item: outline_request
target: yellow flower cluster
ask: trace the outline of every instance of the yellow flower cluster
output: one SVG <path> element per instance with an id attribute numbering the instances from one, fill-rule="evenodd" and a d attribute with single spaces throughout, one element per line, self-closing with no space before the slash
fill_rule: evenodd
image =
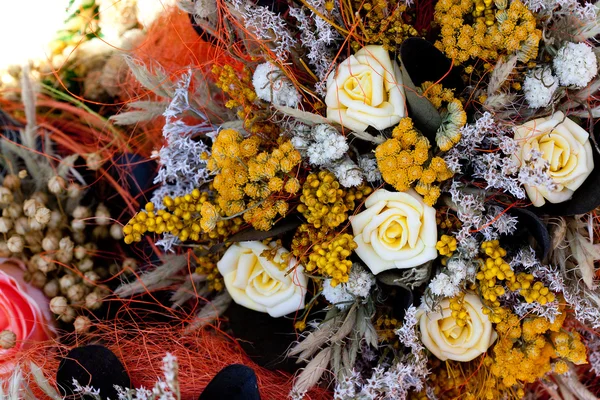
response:
<path id="1" fill-rule="evenodd" d="M 260 134 L 271 137 L 276 137 L 279 131 L 276 125 L 269 120 L 270 116 L 257 106 L 255 102 L 257 96 L 252 85 L 252 74 L 249 68 L 245 65 L 242 71 L 238 73 L 229 64 L 222 67 L 214 65 L 212 71 L 216 78 L 216 86 L 229 96 L 230 100 L 224 105 L 228 108 L 239 108 L 237 113 L 239 118 L 244 122 L 244 128 L 254 134 L 260 133 Z"/>
<path id="2" fill-rule="evenodd" d="M 411 119 L 407 117 L 401 120 L 398 126 L 393 129 L 392 138 L 387 140 L 376 148 L 375 154 L 380 171 L 384 180 L 398 191 L 405 191 L 414 185 L 416 191 L 424 197 L 424 202 L 431 206 L 436 202 L 441 192 L 439 186 L 434 184 L 451 178 L 453 174 L 448 168 L 444 160 L 439 157 L 430 157 L 429 153 L 430 145 L 428 140 L 416 130 Z"/>
<path id="3" fill-rule="evenodd" d="M 260 230 L 269 230 L 278 214 L 284 216 L 288 210 L 288 204 L 283 198 L 296 194 L 300 188 L 300 183 L 296 177 L 294 172 L 301 160 L 300 154 L 289 141 L 283 141 L 275 148 L 271 152 L 261 151 L 262 141 L 257 135 L 244 139 L 240 133 L 231 129 L 225 129 L 218 134 L 212 148 L 212 153 L 207 164 L 208 169 L 216 175 L 213 181 L 214 188 L 218 194 L 215 200 L 226 216 L 242 214 L 246 222 L 251 223 L 254 228 Z M 202 227 L 210 230 L 212 219 L 207 217 Z M 215 212 L 207 206 L 202 210 L 209 216 L 214 216 Z"/>
<path id="4" fill-rule="evenodd" d="M 376 320 L 374 326 L 376 330 L 378 338 L 380 343 L 383 342 L 390 344 L 395 348 L 398 348 L 400 344 L 396 331 L 402 326 L 402 322 L 395 318 L 389 316 L 389 315 L 381 314 Z"/>
<path id="5" fill-rule="evenodd" d="M 372 192 L 371 188 L 365 185 L 362 185 L 356 188 L 346 189 L 343 188 L 332 173 L 328 171 L 319 171 L 321 172 L 309 174 L 303 186 L 302 193 L 300 199 L 301 203 L 297 208 L 300 213 L 302 213 L 308 222 L 318 229 L 329 229 L 337 227 L 347 220 L 348 216 L 348 212 L 354 209 L 356 200 L 360 201 Z"/>
<path id="6" fill-rule="evenodd" d="M 440 255 L 444 256 L 451 257 L 453 253 L 457 248 L 457 241 L 455 237 L 447 235 L 442 235 L 439 241 L 437 242 L 436 247 Z"/>
<path id="7" fill-rule="evenodd" d="M 147 232 L 153 232 L 159 234 L 170 233 L 176 236 L 182 241 L 219 240 L 239 231 L 243 222 L 241 218 L 234 218 L 227 220 L 222 219 L 214 206 L 209 208 L 215 212 L 213 229 L 209 232 L 203 232 L 202 227 L 205 216 L 200 213 L 206 209 L 205 204 L 209 203 L 208 194 L 195 188 L 191 193 L 184 196 L 173 198 L 167 196 L 162 200 L 166 209 L 157 211 L 152 203 L 146 203 L 145 209 L 139 212 L 123 227 L 124 239 L 127 244 L 141 241 L 142 235 Z"/>
<path id="8" fill-rule="evenodd" d="M 477 400 L 520 399 L 524 397 L 525 393 L 522 387 L 507 387 L 490 372 L 491 357 L 484 356 L 483 364 L 479 358 L 471 362 L 441 361 L 434 359 L 430 359 L 430 364 L 431 373 L 428 377 L 428 383 L 437 399 L 442 400 Z M 410 400 L 429 400 L 428 393 L 424 390 L 418 393 L 411 393 Z"/>
<path id="9" fill-rule="evenodd" d="M 441 39 L 435 43 L 436 47 L 442 51 L 457 64 L 461 64 L 470 59 L 481 58 L 488 62 L 493 61 L 504 55 L 517 54 L 520 61 L 525 62 L 537 56 L 539 42 L 542 36 L 541 30 L 537 29 L 535 17 L 520 0 L 513 0 L 506 10 L 507 1 L 496 0 L 495 4 L 496 10 L 492 10 L 492 0 L 441 0 L 436 3 L 434 16 L 435 20 L 441 27 Z M 473 18 L 472 24 L 467 23 Z"/>
<path id="10" fill-rule="evenodd" d="M 534 316 L 520 320 L 518 316 L 507 311 L 496 328 L 499 335 L 498 341 L 494 347 L 490 370 L 492 374 L 499 378 L 505 386 L 511 386 L 522 383 L 531 383 L 553 370 L 558 373 L 565 373 L 568 369 L 565 361 L 581 364 L 586 362 L 586 349 L 578 333 L 566 331 L 563 326 L 566 316 L 565 309 L 560 307 L 561 314 L 552 322 L 542 317 Z"/>
<path id="11" fill-rule="evenodd" d="M 448 151 L 459 142 L 461 135 L 460 129 L 467 123 L 467 117 L 462 104 L 459 100 L 455 98 L 452 90 L 443 87 L 441 84 L 427 81 L 422 84 L 421 88 L 426 98 L 441 112 L 442 122 L 436 133 L 436 142 L 441 151 Z"/>
<path id="12" fill-rule="evenodd" d="M 322 229 L 316 229 L 313 225 L 305 223 L 299 226 L 296 230 L 293 237 L 291 246 L 292 252 L 296 258 L 298 258 L 304 266 L 308 261 L 308 255 L 310 254 L 312 246 L 319 243 L 324 243 L 333 239 L 335 234 L 334 232 L 326 232 Z"/>
<path id="13" fill-rule="evenodd" d="M 205 275 L 208 285 L 208 289 L 212 291 L 222 291 L 224 287 L 224 282 L 222 277 L 219 272 L 217 267 L 217 263 L 221 256 L 216 253 L 212 253 L 212 254 L 201 256 L 197 258 L 197 266 L 195 272 L 198 275 Z"/>
<path id="14" fill-rule="evenodd" d="M 541 282 L 533 282 L 534 278 L 533 275 L 524 273 L 515 274 L 509 264 L 502 258 L 506 256 L 506 250 L 501 248 L 498 240 L 482 242 L 481 248 L 486 257 L 481 262 L 481 266 L 476 276 L 479 283 L 480 290 L 483 297 L 485 306 L 483 310 L 484 314 L 488 314 L 490 319 L 494 323 L 498 323 L 502 318 L 506 311 L 500 304 L 498 297 L 504 295 L 506 291 L 504 284 L 508 290 L 515 292 L 520 290 L 520 294 L 528 303 L 537 302 L 542 305 L 555 300 L 555 295 L 548 290 Z"/>
<path id="15" fill-rule="evenodd" d="M 353 0 L 352 5 L 354 10 L 358 12 L 355 18 L 360 21 L 357 25 L 358 34 L 362 34 L 361 41 L 353 41 L 352 46 L 355 52 L 365 45 L 370 44 L 382 45 L 386 50 L 391 51 L 397 50 L 404 40 L 409 37 L 418 36 L 418 33 L 412 25 L 405 22 L 405 13 L 407 9 L 406 5 L 402 4 L 394 3 L 384 0 Z"/>
<path id="16" fill-rule="evenodd" d="M 352 235 L 348 234 L 341 234 L 328 242 L 321 244 L 315 244 L 309 257 L 309 261 L 306 265 L 306 270 L 310 272 L 316 270 L 322 275 L 332 277 L 331 286 L 335 287 L 340 283 L 348 282 L 350 271 L 353 263 L 348 259 L 357 246 L 353 239 Z"/>
<path id="17" fill-rule="evenodd" d="M 456 322 L 459 327 L 463 327 L 469 322 L 470 318 L 465 305 L 464 300 L 465 295 L 463 291 L 460 294 L 454 297 L 449 300 L 452 317 L 454 318 Z"/>
<path id="18" fill-rule="evenodd" d="M 549 290 L 541 281 L 533 282 L 535 277 L 531 274 L 523 273 L 519 273 L 516 278 L 516 282 L 507 285 L 511 291 L 515 291 L 520 289 L 520 293 L 524 298 L 527 303 L 537 302 L 538 304 L 544 305 L 555 300 L 555 294 L 549 291 Z"/>

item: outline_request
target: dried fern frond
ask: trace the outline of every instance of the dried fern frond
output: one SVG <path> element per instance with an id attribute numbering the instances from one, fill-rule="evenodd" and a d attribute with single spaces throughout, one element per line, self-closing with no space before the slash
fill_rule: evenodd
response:
<path id="1" fill-rule="evenodd" d="M 141 122 L 150 121 L 162 115 L 165 111 L 168 105 L 166 102 L 144 101 L 136 101 L 127 105 L 128 111 L 117 114 L 110 117 L 109 120 L 118 125 L 133 125 Z"/>
<path id="2" fill-rule="evenodd" d="M 155 67 L 151 70 L 140 61 L 128 56 L 124 56 L 127 64 L 137 80 L 145 87 L 161 97 L 172 98 L 174 95 L 174 85 L 164 71 L 159 67 Z"/>
<path id="3" fill-rule="evenodd" d="M 292 391 L 299 393 L 306 393 L 311 388 L 317 384 L 326 370 L 331 360 L 332 354 L 332 348 L 325 348 L 316 355 L 300 374 L 296 379 Z"/>
<path id="4" fill-rule="evenodd" d="M 140 276 L 134 282 L 123 284 L 116 289 L 115 294 L 120 297 L 127 297 L 147 291 L 155 290 L 167 287 L 177 282 L 181 282 L 183 278 L 176 274 L 188 265 L 188 257 L 184 253 L 183 255 L 165 256 L 163 263 L 155 269 Z"/>
<path id="5" fill-rule="evenodd" d="M 487 90 L 488 96 L 494 95 L 504 84 L 507 80 L 517 64 L 518 58 L 517 56 L 513 56 L 506 61 L 499 60 L 494 68 L 490 78 Z"/>
<path id="6" fill-rule="evenodd" d="M 217 319 L 224 313 L 231 303 L 232 299 L 226 290 L 218 295 L 210 302 L 206 304 L 198 314 L 185 329 L 184 333 L 188 334 L 214 322 Z"/>

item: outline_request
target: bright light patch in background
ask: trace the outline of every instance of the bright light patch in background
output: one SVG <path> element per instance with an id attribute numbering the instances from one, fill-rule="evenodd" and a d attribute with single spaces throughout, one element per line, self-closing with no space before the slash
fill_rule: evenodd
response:
<path id="1" fill-rule="evenodd" d="M 10 65 L 23 65 L 27 60 L 36 59 L 45 59 L 47 53 L 46 46 L 55 36 L 57 31 L 62 27 L 67 16 L 67 7 L 70 0 L 0 0 L 0 70 Z"/>

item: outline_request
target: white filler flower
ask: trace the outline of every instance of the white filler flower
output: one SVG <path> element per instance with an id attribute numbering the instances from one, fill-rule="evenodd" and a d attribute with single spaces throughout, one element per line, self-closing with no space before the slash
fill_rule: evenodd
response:
<path id="1" fill-rule="evenodd" d="M 532 70 L 527 76 L 524 81 L 523 88 L 525 98 L 530 108 L 536 108 L 545 107 L 549 105 L 555 92 L 558 87 L 558 80 L 552 73 L 549 67 Z"/>
<path id="2" fill-rule="evenodd" d="M 596 56 L 591 47 L 584 43 L 568 43 L 559 49 L 557 54 L 553 61 L 554 70 L 560 81 L 561 85 L 566 86 L 570 86 L 585 87 L 597 74 L 598 68 Z"/>
<path id="3" fill-rule="evenodd" d="M 300 95 L 292 83 L 278 67 L 266 61 L 265 63 L 258 65 L 253 75 L 253 86 L 258 97 L 263 100 L 281 106 L 296 107 L 300 101 Z"/>

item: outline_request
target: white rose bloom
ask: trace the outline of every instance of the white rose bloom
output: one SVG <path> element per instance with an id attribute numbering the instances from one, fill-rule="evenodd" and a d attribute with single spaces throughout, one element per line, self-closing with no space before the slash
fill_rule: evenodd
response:
<path id="1" fill-rule="evenodd" d="M 296 266 L 291 273 L 287 272 L 297 264 L 296 258 L 291 257 L 284 269 L 275 263 L 282 263 L 281 255 L 287 250 L 279 249 L 273 262 L 261 256 L 262 251 L 271 249 L 259 241 L 247 241 L 233 244 L 225 253 L 217 265 L 219 271 L 224 278 L 225 285 L 233 300 L 238 304 L 253 310 L 267 313 L 272 317 L 277 318 L 298 310 L 304 308 L 304 299 L 307 289 L 307 278 L 301 265 Z"/>
<path id="2" fill-rule="evenodd" d="M 542 158 L 549 163 L 549 175 L 555 184 L 555 188 L 551 188 L 524 184 L 528 196 L 534 206 L 539 207 L 545 204 L 546 200 L 552 203 L 559 203 L 570 199 L 573 193 L 586 179 L 594 169 L 593 155 L 588 132 L 567 117 L 561 112 L 557 112 L 549 117 L 536 119 L 514 128 L 515 134 L 514 138 L 520 145 L 518 152 L 513 155 L 513 159 L 520 164 L 530 159 L 532 151 L 542 152 Z"/>
<path id="3" fill-rule="evenodd" d="M 383 189 L 379 189 L 369 196 L 365 202 L 366 210 L 350 218 L 357 246 L 356 253 L 374 274 L 391 269 L 402 269 L 414 267 L 436 258 L 438 254 L 436 249 L 437 237 L 436 212 L 434 208 L 425 204 L 420 196 L 412 189 L 406 192 L 390 192 Z"/>
<path id="4" fill-rule="evenodd" d="M 380 130 L 396 125 L 406 114 L 405 99 L 400 70 L 396 62 L 391 60 L 387 51 L 381 46 L 370 45 L 363 48 L 340 64 L 327 78 L 327 91 L 325 100 L 327 107 L 327 118 L 357 132 L 364 132 L 369 125 Z"/>
<path id="5" fill-rule="evenodd" d="M 457 324 L 450 308 L 450 303 L 448 299 L 442 300 L 440 304 L 441 311 L 427 313 L 422 307 L 417 313 L 422 342 L 440 361 L 451 360 L 463 362 L 471 361 L 485 352 L 497 338 L 497 333 L 493 330 L 492 325 L 487 316 L 482 313 L 482 303 L 478 296 L 469 293 L 464 296 L 464 302 L 468 315 L 468 320 L 465 326 L 461 327 Z"/>

